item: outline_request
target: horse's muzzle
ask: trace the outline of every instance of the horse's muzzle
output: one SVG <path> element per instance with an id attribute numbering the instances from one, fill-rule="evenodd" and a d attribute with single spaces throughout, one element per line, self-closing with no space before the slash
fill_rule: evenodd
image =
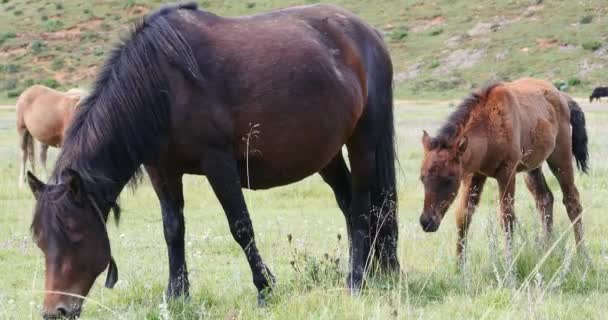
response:
<path id="1" fill-rule="evenodd" d="M 427 214 L 423 213 L 420 218 L 420 223 L 424 232 L 434 232 L 438 230 L 440 223 L 436 218 L 435 220 L 435 216 L 431 214 Z"/>

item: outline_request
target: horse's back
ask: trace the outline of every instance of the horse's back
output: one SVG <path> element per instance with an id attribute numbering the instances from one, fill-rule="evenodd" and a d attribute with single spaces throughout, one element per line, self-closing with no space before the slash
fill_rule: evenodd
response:
<path id="1" fill-rule="evenodd" d="M 553 151 L 556 145 L 559 132 L 564 120 L 568 122 L 569 116 L 567 103 L 562 94 L 550 83 L 542 80 L 531 78 L 525 78 L 505 84 L 514 97 L 513 108 L 518 115 L 514 118 L 514 127 L 519 129 L 515 132 L 522 158 L 519 170 L 526 171 L 539 166 Z"/>

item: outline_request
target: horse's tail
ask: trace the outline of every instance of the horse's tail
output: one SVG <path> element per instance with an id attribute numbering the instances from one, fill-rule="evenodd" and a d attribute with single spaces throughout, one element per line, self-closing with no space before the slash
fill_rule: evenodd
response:
<path id="1" fill-rule="evenodd" d="M 568 98 L 568 104 L 570 111 L 570 120 L 572 128 L 572 151 L 579 169 L 585 173 L 587 173 L 589 156 L 588 151 L 588 138 L 585 126 L 586 122 L 584 113 L 578 104 L 572 98 Z"/>
<path id="2" fill-rule="evenodd" d="M 398 225 L 397 210 L 396 163 L 395 137 L 393 107 L 393 90 L 392 67 L 388 54 L 385 59 L 377 56 L 373 64 L 374 70 L 370 72 L 368 83 L 368 96 L 367 107 L 373 110 L 377 117 L 378 138 L 375 153 L 375 177 L 371 192 L 371 203 L 374 214 L 371 221 L 372 235 L 376 235 L 375 239 L 371 239 L 375 244 L 375 256 L 380 263 L 380 267 L 389 271 L 394 271 L 400 269 L 397 257 Z"/>
<path id="3" fill-rule="evenodd" d="M 31 165 L 32 171 L 33 172 L 35 172 L 35 145 L 33 137 L 27 128 L 22 132 L 21 139 L 21 149 L 24 154 L 23 157 L 28 159 Z M 25 162 L 23 165 L 24 165 L 25 168 Z"/>

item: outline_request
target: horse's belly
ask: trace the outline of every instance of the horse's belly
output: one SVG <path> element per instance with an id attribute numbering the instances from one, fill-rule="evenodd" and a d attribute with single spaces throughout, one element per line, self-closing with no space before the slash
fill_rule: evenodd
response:
<path id="1" fill-rule="evenodd" d="M 326 140 L 325 143 L 321 142 L 304 145 L 296 142 L 286 145 L 261 145 L 257 147 L 253 143 L 248 150 L 247 148 L 237 156 L 237 162 L 242 186 L 251 189 L 266 189 L 293 183 L 303 179 L 319 171 L 333 159 L 340 150 L 345 141 L 337 141 L 329 144 Z"/>

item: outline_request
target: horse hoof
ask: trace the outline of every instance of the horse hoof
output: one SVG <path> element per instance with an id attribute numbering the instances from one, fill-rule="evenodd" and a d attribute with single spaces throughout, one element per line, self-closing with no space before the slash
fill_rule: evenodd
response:
<path id="1" fill-rule="evenodd" d="M 347 278 L 347 281 L 346 286 L 348 291 L 350 295 L 354 296 L 358 296 L 361 292 L 362 284 L 362 278 L 363 277 L 350 274 Z"/>

